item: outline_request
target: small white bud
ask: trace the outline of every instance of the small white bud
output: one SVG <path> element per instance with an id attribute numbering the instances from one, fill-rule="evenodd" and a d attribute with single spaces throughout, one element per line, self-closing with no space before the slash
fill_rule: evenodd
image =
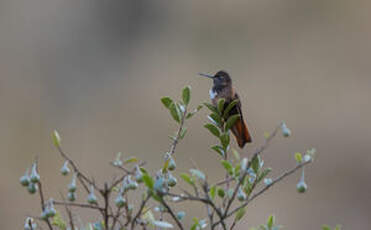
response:
<path id="1" fill-rule="evenodd" d="M 28 187 L 27 188 L 28 192 L 31 194 L 35 194 L 38 189 L 38 185 L 34 183 L 29 183 Z"/>
<path id="2" fill-rule="evenodd" d="M 76 191 L 77 188 L 76 183 L 77 174 L 75 173 L 72 178 L 71 182 L 68 186 L 68 191 L 72 193 Z"/>
<path id="3" fill-rule="evenodd" d="M 27 169 L 24 175 L 19 179 L 22 186 L 28 186 L 30 182 L 30 179 L 28 173 L 29 173 L 29 169 Z"/>
<path id="4" fill-rule="evenodd" d="M 177 183 L 177 179 L 170 173 L 169 172 L 167 182 L 170 187 L 174 187 Z"/>
<path id="5" fill-rule="evenodd" d="M 171 157 L 169 163 L 168 168 L 171 172 L 172 171 L 176 169 L 176 165 L 175 160 Z"/>
<path id="6" fill-rule="evenodd" d="M 67 175 L 70 171 L 69 167 L 68 166 L 68 161 L 65 161 L 61 169 L 62 170 L 60 170 L 62 175 Z"/>
<path id="7" fill-rule="evenodd" d="M 281 128 L 282 134 L 284 137 L 288 137 L 291 136 L 291 131 L 287 126 L 285 122 L 282 122 L 281 124 Z"/>
<path id="8" fill-rule="evenodd" d="M 115 199 L 115 205 L 120 208 L 124 206 L 126 204 L 126 200 L 125 199 L 120 192 L 117 197 Z"/>
<path id="9" fill-rule="evenodd" d="M 242 201 L 246 200 L 247 197 L 245 192 L 243 191 L 241 187 L 240 187 L 237 193 L 237 199 L 242 202 Z"/>
<path id="10" fill-rule="evenodd" d="M 40 176 L 37 171 L 37 163 L 35 162 L 32 166 L 30 178 L 30 180 L 32 183 L 36 183 L 40 181 Z"/>
<path id="11" fill-rule="evenodd" d="M 94 188 L 95 187 L 91 186 L 90 192 L 88 196 L 87 201 L 89 204 L 97 204 L 97 198 L 95 194 L 94 193 Z"/>
<path id="12" fill-rule="evenodd" d="M 68 200 L 72 202 L 76 200 L 76 193 L 74 192 L 69 192 L 67 196 Z"/>

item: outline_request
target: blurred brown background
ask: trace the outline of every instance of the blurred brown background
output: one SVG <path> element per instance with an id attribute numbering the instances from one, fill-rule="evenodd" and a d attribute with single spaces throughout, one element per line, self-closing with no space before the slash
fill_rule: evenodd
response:
<path id="1" fill-rule="evenodd" d="M 49 184 L 45 192 L 50 196 L 58 197 L 58 191 L 64 191 L 69 179 L 60 177 L 59 172 L 62 162 L 52 145 L 50 134 L 55 127 L 61 133 L 65 150 L 78 162 L 81 168 L 100 183 L 115 172 L 108 164 L 118 151 L 147 160 L 153 170 L 161 166 L 163 153 L 170 147 L 167 135 L 172 133 L 176 127 L 160 104 L 160 98 L 166 95 L 177 96 L 184 85 L 192 85 L 193 103 L 207 101 L 211 82 L 195 75 L 199 72 L 213 73 L 221 69 L 229 71 L 242 98 L 244 112 L 248 118 L 255 142 L 249 150 L 262 143 L 264 131 L 272 130 L 279 121 L 285 120 L 294 133 L 291 139 L 277 138 L 265 156 L 265 163 L 274 168 L 273 175 L 278 175 L 283 169 L 294 165 L 293 153 L 315 147 L 318 151 L 316 162 L 307 169 L 308 194 L 300 195 L 295 190 L 298 173 L 260 198 L 248 209 L 248 215 L 239 227 L 243 229 L 263 223 L 270 214 L 275 214 L 278 222 L 287 229 L 318 230 L 322 224 L 342 224 L 345 229 L 368 229 L 371 224 L 370 146 L 371 88 L 371 13 L 371 3 L 367 0 L 256 0 L 224 1 L 220 0 L 200 1 L 137 1 L 0 0 L 0 190 L 0 222 L 3 229 L 21 229 L 26 215 L 39 215 L 39 202 L 36 196 L 29 196 L 17 181 L 36 156 L 40 155 L 40 167 L 42 179 Z M 179 173 L 191 167 L 191 158 L 205 171 L 209 171 L 211 182 L 223 173 L 215 153 L 207 148 L 216 141 L 202 127 L 208 113 L 204 110 L 188 123 L 189 135 L 178 147 L 177 160 Z M 84 221 L 94 221 L 94 216 L 83 213 Z M 192 216 L 189 212 L 186 221 L 190 222 Z M 193 215 L 204 210 L 194 209 Z"/>

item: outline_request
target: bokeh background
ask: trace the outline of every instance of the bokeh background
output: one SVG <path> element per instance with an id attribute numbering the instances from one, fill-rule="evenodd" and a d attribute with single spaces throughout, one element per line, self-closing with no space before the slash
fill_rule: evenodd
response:
<path id="1" fill-rule="evenodd" d="M 116 173 L 108 164 L 119 151 L 148 161 L 152 171 L 161 166 L 163 153 L 169 148 L 169 135 L 177 128 L 159 102 L 162 96 L 178 96 L 182 87 L 188 84 L 193 87 L 192 105 L 208 100 L 208 90 L 212 83 L 197 76 L 198 72 L 214 73 L 221 69 L 228 70 L 242 99 L 244 112 L 256 141 L 244 151 L 251 151 L 263 141 L 263 132 L 272 130 L 281 120 L 285 120 L 294 133 L 291 139 L 277 138 L 265 155 L 265 163 L 274 168 L 272 176 L 295 164 L 292 154 L 314 147 L 318 150 L 316 162 L 307 169 L 308 194 L 300 195 L 295 190 L 298 173 L 273 189 L 253 203 L 239 229 L 246 229 L 264 222 L 269 214 L 275 214 L 278 222 L 287 229 L 318 230 L 322 224 L 342 224 L 345 229 L 368 229 L 371 224 L 371 157 L 370 153 L 371 111 L 371 3 L 367 0 L 257 0 L 224 1 L 220 0 L 187 1 L 63 0 L 0 0 L 0 222 L 3 229 L 21 229 L 26 215 L 38 215 L 40 207 L 36 196 L 31 196 L 18 184 L 18 179 L 38 154 L 42 179 L 49 185 L 44 189 L 48 196 L 58 197 L 58 191 L 65 191 L 69 179 L 60 177 L 59 170 L 63 162 L 52 145 L 50 134 L 55 127 L 62 135 L 64 148 L 78 163 L 83 170 L 100 183 Z M 191 158 L 202 169 L 209 172 L 210 181 L 216 181 L 223 171 L 214 152 L 207 147 L 216 142 L 202 126 L 206 121 L 207 111 L 203 110 L 187 124 L 190 131 L 176 153 L 179 173 L 192 166 Z M 96 218 L 93 214 L 82 212 L 83 221 L 92 221 Z M 194 216 L 205 211 L 191 206 Z M 189 213 L 185 222 L 190 222 L 193 216 Z"/>

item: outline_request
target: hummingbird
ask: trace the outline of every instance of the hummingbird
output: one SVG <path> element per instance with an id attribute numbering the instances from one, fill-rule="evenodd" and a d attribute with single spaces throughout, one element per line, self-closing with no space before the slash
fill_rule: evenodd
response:
<path id="1" fill-rule="evenodd" d="M 217 72 L 214 76 L 202 73 L 199 73 L 201 76 L 209 78 L 213 80 L 213 85 L 209 92 L 210 98 L 214 106 L 216 106 L 219 99 L 223 98 L 225 100 L 224 109 L 234 100 L 238 100 L 238 102 L 230 111 L 226 119 L 230 116 L 237 114 L 241 115 L 240 116 L 231 129 L 232 133 L 233 133 L 240 148 L 244 147 L 246 143 L 251 143 L 252 139 L 245 122 L 243 117 L 241 108 L 241 104 L 239 96 L 232 85 L 232 80 L 229 74 L 225 71 L 221 70 L 221 71 Z"/>

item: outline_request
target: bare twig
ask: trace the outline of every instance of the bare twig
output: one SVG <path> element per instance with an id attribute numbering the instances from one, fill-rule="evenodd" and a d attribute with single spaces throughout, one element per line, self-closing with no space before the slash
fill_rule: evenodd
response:
<path id="1" fill-rule="evenodd" d="M 165 201 L 163 198 L 161 201 L 161 204 L 165 207 L 167 211 L 173 219 L 179 228 L 179 229 L 183 230 L 184 228 L 182 224 L 178 219 L 172 210 L 169 206 Z"/>
<path id="2" fill-rule="evenodd" d="M 213 227 L 214 219 L 213 221 L 214 214 L 211 209 L 210 206 L 210 204 L 205 204 L 207 210 L 208 218 L 209 216 L 210 226 L 211 230 L 214 229 Z M 202 187 L 204 192 L 205 196 L 206 199 L 211 200 L 209 194 L 209 187 L 206 181 L 205 181 Z"/>
<path id="3" fill-rule="evenodd" d="M 251 198 L 244 202 L 244 203 L 233 210 L 226 215 L 225 215 L 224 219 L 226 219 L 228 218 L 242 208 L 246 207 L 247 205 L 253 201 L 253 200 L 261 195 L 274 185 L 279 182 L 283 180 L 283 179 L 297 171 L 299 169 L 310 163 L 312 163 L 312 160 L 308 160 L 310 161 L 307 161 L 297 165 L 297 166 L 285 172 L 280 176 L 273 180 L 273 182 L 269 184 L 264 187 L 259 191 L 251 196 Z M 217 224 L 219 223 L 214 223 Z"/>
<path id="4" fill-rule="evenodd" d="M 68 216 L 71 229 L 71 230 L 75 230 L 75 228 L 73 218 L 72 213 L 68 205 L 66 204 L 68 203 L 64 203 L 64 205 Z M 64 202 L 65 202 L 65 199 L 62 193 L 60 191 L 60 195 L 63 201 Z"/>
<path id="5" fill-rule="evenodd" d="M 173 142 L 170 147 L 169 156 L 172 156 L 175 152 L 175 151 L 177 144 L 179 141 L 184 124 L 186 115 L 187 113 L 187 108 L 186 105 L 183 113 L 181 117 L 180 124 L 178 130 L 176 134 L 176 136 L 173 140 Z"/>
<path id="6" fill-rule="evenodd" d="M 184 201 L 188 200 L 191 201 L 195 201 L 202 202 L 202 203 L 210 205 L 220 219 L 218 222 L 218 224 L 222 224 L 224 230 L 225 228 L 226 230 L 226 226 L 224 221 L 223 214 L 219 208 L 217 208 L 217 207 L 211 199 L 204 198 L 198 197 L 200 196 L 185 195 L 181 195 L 170 193 L 166 193 L 166 195 L 173 197 L 178 197 L 182 200 Z M 214 223 L 214 227 L 216 226 Z"/>
<path id="7" fill-rule="evenodd" d="M 247 167 L 247 169 L 250 168 L 251 164 L 255 157 L 259 157 L 257 156 L 262 153 L 268 146 L 270 142 L 276 135 L 276 134 L 280 128 L 280 125 L 275 128 L 275 130 L 268 136 L 270 137 L 266 138 L 265 142 L 261 147 L 257 149 L 252 157 L 248 162 Z M 231 206 L 237 194 L 240 187 L 248 173 L 247 174 L 247 170 L 246 170 L 236 185 L 231 198 L 230 198 L 225 210 L 224 215 L 225 217 L 228 213 L 229 209 Z M 255 187 L 257 178 L 254 182 L 253 188 L 254 187 Z"/>
<path id="8" fill-rule="evenodd" d="M 69 206 L 73 206 L 83 208 L 91 209 L 95 209 L 103 211 L 103 208 L 98 206 L 87 204 L 82 203 L 68 202 L 58 201 L 54 201 L 52 202 L 56 205 L 61 205 L 65 206 L 65 205 Z"/>
<path id="9" fill-rule="evenodd" d="M 38 182 L 39 193 L 40 197 L 41 205 L 42 212 L 44 212 L 45 208 L 45 202 L 44 195 L 42 190 L 42 186 L 41 182 Z M 49 230 L 53 230 L 53 228 L 49 220 L 50 219 L 46 219 L 44 220 L 48 226 Z"/>
<path id="10" fill-rule="evenodd" d="M 145 199 L 142 200 L 140 207 L 138 211 L 132 220 L 131 225 L 131 229 L 134 229 L 137 219 L 141 216 L 143 210 L 146 204 L 149 200 L 151 196 L 149 195 L 147 195 Z"/>
<path id="11" fill-rule="evenodd" d="M 125 174 L 124 174 L 119 178 L 113 181 L 113 182 L 109 188 L 108 190 L 110 191 L 117 185 L 121 182 L 122 182 L 125 177 L 129 175 L 134 175 L 135 171 L 135 167 L 131 170 L 129 170 L 122 166 L 118 165 L 115 165 L 112 161 L 111 164 L 112 166 L 117 168 L 125 172 Z M 142 162 L 137 166 L 141 167 L 145 165 L 146 163 L 147 162 Z"/>
<path id="12" fill-rule="evenodd" d="M 121 214 L 121 207 L 118 207 L 116 213 L 116 214 L 112 214 L 113 221 L 112 225 L 112 229 L 114 230 L 117 223 L 118 223 L 122 226 L 119 227 L 122 227 L 123 226 L 119 219 Z M 113 213 L 113 211 L 111 207 L 111 212 Z"/>
<path id="13" fill-rule="evenodd" d="M 103 192 L 100 188 L 96 186 L 96 184 L 92 181 L 80 171 L 75 162 L 64 152 L 60 146 L 57 146 L 57 149 L 60 154 L 63 158 L 69 162 L 77 176 L 80 182 L 83 186 L 87 193 L 89 193 L 89 189 L 85 182 L 86 182 L 91 185 L 98 191 L 103 195 L 102 192 Z"/>
<path id="14" fill-rule="evenodd" d="M 104 225 L 106 230 L 109 230 L 109 214 L 108 210 L 109 206 L 109 196 L 110 192 L 109 192 L 107 183 L 105 183 L 104 186 L 104 191 L 102 195 L 103 195 L 104 199 L 104 212 L 103 210 Z"/>

